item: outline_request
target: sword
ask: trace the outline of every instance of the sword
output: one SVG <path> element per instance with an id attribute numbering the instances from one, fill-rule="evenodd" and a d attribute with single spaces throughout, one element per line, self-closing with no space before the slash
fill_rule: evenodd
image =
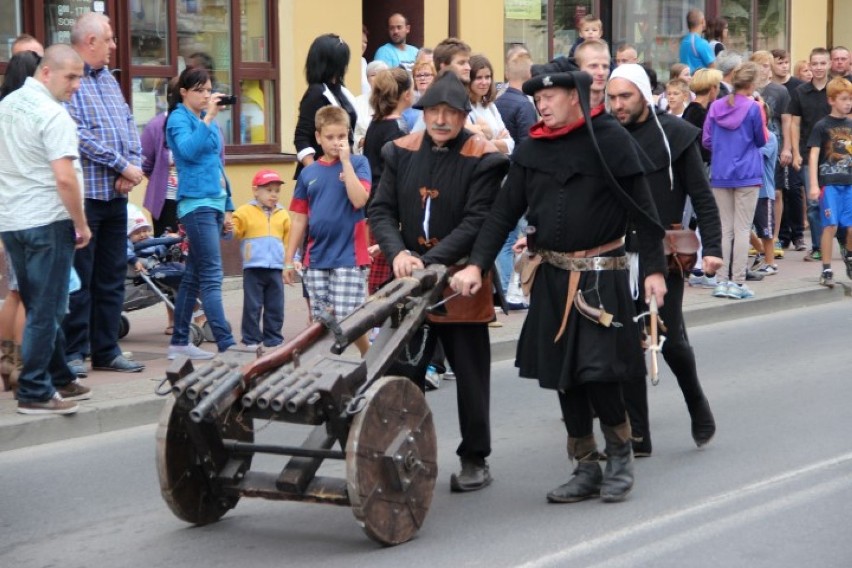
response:
<path id="1" fill-rule="evenodd" d="M 658 344 L 658 307 L 656 297 L 651 295 L 649 308 L 650 320 L 650 343 L 649 350 L 651 354 L 651 369 L 650 373 L 652 385 L 656 386 L 659 382 L 658 371 L 658 362 L 657 353 L 660 348 Z"/>

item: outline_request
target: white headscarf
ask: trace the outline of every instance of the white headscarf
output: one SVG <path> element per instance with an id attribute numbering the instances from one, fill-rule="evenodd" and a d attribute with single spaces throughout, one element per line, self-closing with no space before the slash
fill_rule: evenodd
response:
<path id="1" fill-rule="evenodd" d="M 608 90 L 609 81 L 620 78 L 628 81 L 635 85 L 646 101 L 646 104 L 650 107 L 649 112 L 661 133 L 669 159 L 668 167 L 670 183 L 670 189 L 673 189 L 673 178 L 671 152 L 668 140 L 655 112 L 650 82 L 646 70 L 640 64 L 620 64 L 611 74 L 607 85 L 607 96 Z M 606 98 L 607 110 L 611 112 L 608 95 Z"/>

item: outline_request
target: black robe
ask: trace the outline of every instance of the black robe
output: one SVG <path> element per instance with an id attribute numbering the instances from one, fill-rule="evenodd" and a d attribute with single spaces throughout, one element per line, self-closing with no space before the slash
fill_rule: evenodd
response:
<path id="1" fill-rule="evenodd" d="M 536 227 L 536 246 L 541 249 L 566 252 L 592 249 L 625 236 L 630 210 L 608 185 L 585 125 L 555 139 L 530 138 L 515 148 L 510 172 L 475 245 L 470 261 L 481 268 L 490 267 L 509 231 L 526 210 L 529 224 Z M 542 387 L 562 390 L 588 382 L 617 381 L 644 379 L 645 371 L 639 328 L 631 318 L 635 315 L 627 271 L 582 272 L 579 289 L 591 305 L 602 304 L 620 326 L 604 327 L 591 322 L 572 309 L 565 332 L 558 342 L 554 343 L 566 304 L 569 272 L 543 263 L 539 268 L 531 294 L 529 311 L 519 339 L 516 364 L 522 377 L 537 378 Z M 656 211 L 643 173 L 645 167 L 633 138 L 610 116 L 603 114 L 591 120 L 600 146 L 613 173 L 627 193 L 648 216 L 634 216 L 640 232 L 659 234 Z M 638 252 L 649 273 L 666 271 L 661 240 L 646 239 Z M 621 248 L 607 255 L 624 254 Z"/>
<path id="2" fill-rule="evenodd" d="M 627 129 L 636 141 L 650 166 L 647 177 L 653 199 L 663 226 L 668 228 L 673 224 L 681 224 L 686 198 L 690 197 L 698 219 L 704 255 L 721 257 L 721 227 L 717 204 L 710 188 L 699 147 L 701 131 L 684 120 L 658 110 L 658 118 L 669 145 L 672 167 L 672 178 L 669 177 L 669 155 L 666 151 L 662 135 L 653 117 L 649 116 L 646 121 L 629 125 Z"/>
<path id="3" fill-rule="evenodd" d="M 464 130 L 442 149 L 434 148 L 429 135 L 422 131 L 405 136 L 385 145 L 382 151 L 384 171 L 369 210 L 370 229 L 390 264 L 401 251 L 408 250 L 421 258 L 425 265 L 436 263 L 450 266 L 467 257 L 480 230 L 488 215 L 497 192 L 509 166 L 509 159 L 481 137 Z M 431 199 L 428 238 L 423 228 L 427 197 Z"/>

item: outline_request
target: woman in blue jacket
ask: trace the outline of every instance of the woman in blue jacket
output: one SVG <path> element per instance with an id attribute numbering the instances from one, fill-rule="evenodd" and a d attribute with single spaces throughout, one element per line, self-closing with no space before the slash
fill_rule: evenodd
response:
<path id="1" fill-rule="evenodd" d="M 186 68 L 180 76 L 171 96 L 167 121 L 165 127 L 167 143 L 173 154 L 178 173 L 177 205 L 179 219 L 186 232 L 190 245 L 185 274 L 175 302 L 175 326 L 168 353 L 169 360 L 181 355 L 196 359 L 211 359 L 215 354 L 196 348 L 189 340 L 189 328 L 196 298 L 200 295 L 207 319 L 211 326 L 220 353 L 236 344 L 224 315 L 221 290 L 223 275 L 220 241 L 221 233 L 231 231 L 231 216 L 234 209 L 228 180 L 225 175 L 223 163 L 223 143 L 220 131 L 215 121 L 219 108 L 220 93 L 213 93 L 209 74 L 204 68 Z"/>
<path id="2" fill-rule="evenodd" d="M 748 259 L 749 237 L 763 174 L 762 158 L 760 150 L 766 143 L 767 135 L 759 104 L 753 98 L 758 69 L 754 62 L 746 62 L 734 70 L 733 81 L 734 92 L 727 96 L 712 103 L 704 124 L 702 140 L 704 147 L 712 151 L 710 182 L 719 211 L 722 228 L 723 266 L 717 274 L 718 284 L 712 295 L 736 299 L 752 298 L 754 294 L 745 284 Z"/>

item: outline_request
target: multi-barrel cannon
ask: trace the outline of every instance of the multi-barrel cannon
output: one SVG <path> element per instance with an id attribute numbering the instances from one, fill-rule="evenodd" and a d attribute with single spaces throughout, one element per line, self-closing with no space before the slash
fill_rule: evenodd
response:
<path id="1" fill-rule="evenodd" d="M 428 513 L 437 475 L 436 440 L 432 414 L 419 387 L 407 378 L 385 375 L 441 296 L 447 277 L 446 267 L 434 265 L 407 278 L 395 279 L 339 323 L 329 316 L 311 324 L 296 337 L 265 355 L 230 351 L 196 370 L 188 359 L 177 359 L 168 371 L 162 387 L 170 386 L 171 395 L 162 413 L 157 434 L 157 464 L 162 495 L 175 515 L 188 522 L 201 525 L 217 521 L 244 496 L 350 506 L 367 535 L 386 546 L 405 542 L 416 534 Z M 256 444 L 254 423 L 263 419 L 314 426 L 309 435 L 298 445 Z M 253 455 L 266 453 L 291 457 L 280 472 L 259 472 L 251 470 Z M 349 344 L 375 327 L 382 328 L 364 358 L 345 354 Z M 321 463 L 325 460 L 345 460 L 346 479 L 317 476 Z"/>

